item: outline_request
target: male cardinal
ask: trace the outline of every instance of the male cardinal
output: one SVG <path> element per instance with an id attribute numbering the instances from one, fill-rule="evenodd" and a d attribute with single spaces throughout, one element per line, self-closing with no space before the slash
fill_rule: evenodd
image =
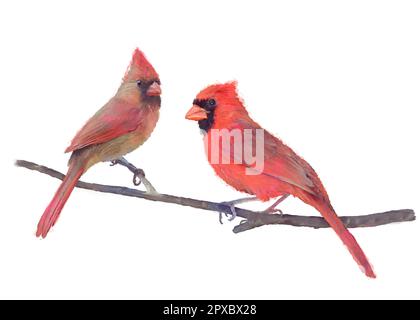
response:
<path id="1" fill-rule="evenodd" d="M 277 201 L 265 211 L 274 213 L 274 207 L 289 195 L 293 195 L 318 210 L 344 243 L 365 274 L 369 277 L 375 278 L 373 269 L 361 248 L 352 235 L 343 224 L 330 203 L 328 195 L 325 189 L 313 168 L 280 140 L 265 130 L 250 117 L 236 91 L 236 82 L 230 82 L 225 84 L 217 84 L 209 86 L 201 91 L 193 102 L 193 106 L 186 115 L 187 119 L 197 121 L 204 134 L 204 138 L 207 149 L 207 157 L 216 174 L 228 184 L 238 190 L 256 196 L 229 202 L 233 217 L 235 216 L 234 204 L 256 199 L 263 201 L 278 197 Z M 240 132 L 243 136 L 244 150 L 252 150 L 252 154 L 257 154 L 258 138 L 263 142 L 263 163 L 262 170 L 258 171 L 251 163 L 241 160 L 243 153 L 232 146 L 232 134 L 228 139 L 228 144 L 224 143 L 225 137 L 219 133 L 223 130 L 230 132 Z M 216 151 L 222 155 L 222 161 L 215 161 L 211 154 Z M 251 139 L 245 139 L 247 134 Z M 216 130 L 219 134 L 213 134 Z"/>
<path id="2" fill-rule="evenodd" d="M 68 165 L 69 167 L 67 174 L 55 194 L 52 200 L 44 212 L 38 224 L 36 236 L 46 237 L 50 229 L 56 222 L 62 209 L 79 179 L 90 167 L 101 161 L 113 161 L 118 160 L 123 156 L 139 147 L 148 139 L 154 129 L 159 117 L 159 112 L 161 101 L 160 96 L 161 92 L 159 76 L 153 67 L 139 49 L 135 49 L 130 63 L 123 78 L 122 82 L 115 95 L 100 109 L 92 116 L 76 135 L 65 152 L 72 152 Z"/>

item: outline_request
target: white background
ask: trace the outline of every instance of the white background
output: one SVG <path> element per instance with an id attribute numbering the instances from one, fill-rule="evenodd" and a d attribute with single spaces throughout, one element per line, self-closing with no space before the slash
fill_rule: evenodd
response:
<path id="1" fill-rule="evenodd" d="M 419 166 L 420 10 L 418 1 L 290 1 L 286 2 L 244 1 L 137 1 L 104 2 L 2 1 L 0 7 L 0 77 L 2 154 L 1 159 L 0 246 L 0 298 L 354 298 L 420 298 L 420 230 L 417 222 L 399 224 L 353 231 L 375 268 L 378 278 L 370 281 L 363 275 L 333 231 L 281 226 L 265 227 L 237 235 L 230 232 L 236 222 L 218 225 L 217 214 L 190 208 L 75 189 L 54 229 L 44 241 L 34 236 L 37 221 L 59 185 L 57 180 L 13 166 L 14 159 L 26 159 L 64 171 L 68 157 L 63 151 L 82 124 L 112 96 L 118 86 L 135 47 L 142 49 L 160 74 L 163 88 L 161 119 L 151 138 L 143 147 L 129 155 L 128 159 L 142 167 L 160 192 L 219 201 L 243 196 L 217 178 L 206 161 L 197 124 L 183 118 L 197 92 L 207 85 L 235 79 L 239 81 L 239 90 L 253 118 L 296 150 L 317 170 L 338 213 L 343 215 L 364 214 L 404 208 L 419 210 Z M 131 186 L 131 175 L 125 169 L 99 164 L 82 177 L 85 181 Z M 318 215 L 315 210 L 289 198 L 282 208 L 285 212 Z"/>

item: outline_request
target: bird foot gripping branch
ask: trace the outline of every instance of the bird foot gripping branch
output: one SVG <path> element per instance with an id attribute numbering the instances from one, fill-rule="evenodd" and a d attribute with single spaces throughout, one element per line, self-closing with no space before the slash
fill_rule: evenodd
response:
<path id="1" fill-rule="evenodd" d="M 219 220 L 220 224 L 223 224 L 223 212 L 227 218 L 228 217 L 230 213 L 231 217 L 228 218 L 229 221 L 233 221 L 237 216 L 235 205 L 248 202 L 256 201 L 259 199 L 256 197 L 246 197 L 244 198 L 243 198 L 238 199 L 230 201 L 222 202 L 219 204 L 223 206 L 228 206 L 230 211 L 228 212 L 225 210 L 220 210 L 219 213 Z"/>
<path id="2" fill-rule="evenodd" d="M 228 217 L 228 221 L 233 221 L 237 216 L 235 205 L 250 202 L 256 201 L 259 199 L 256 197 L 246 197 L 238 199 L 230 201 L 222 202 L 221 201 L 220 205 L 229 207 L 229 212 L 222 208 L 219 212 L 219 220 L 220 224 L 223 224 L 223 214 Z M 270 206 L 266 209 L 260 212 L 262 214 L 276 214 L 283 215 L 282 209 L 276 207 L 287 198 L 288 198 L 289 194 L 285 194 L 278 199 Z M 247 220 L 243 220 L 241 223 L 245 222 Z"/>
<path id="3" fill-rule="evenodd" d="M 282 210 L 277 208 L 278 205 L 288 198 L 289 194 L 284 194 L 273 203 L 273 204 L 263 211 L 262 212 L 262 213 L 271 214 L 278 214 L 283 215 L 283 214 Z"/>
<path id="4" fill-rule="evenodd" d="M 129 171 L 133 173 L 133 183 L 135 186 L 139 186 L 142 182 L 145 187 L 147 193 L 154 194 L 158 194 L 158 193 L 154 187 L 148 179 L 146 178 L 144 170 L 140 168 L 137 168 L 136 166 L 129 162 L 123 157 L 122 158 L 113 160 L 111 162 L 111 166 L 113 166 L 117 164 L 119 164 L 127 168 Z"/>

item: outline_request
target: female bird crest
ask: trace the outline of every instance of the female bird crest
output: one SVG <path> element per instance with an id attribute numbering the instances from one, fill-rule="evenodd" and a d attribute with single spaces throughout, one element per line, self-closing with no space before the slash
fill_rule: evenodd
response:
<path id="1" fill-rule="evenodd" d="M 136 81 L 140 79 L 140 78 L 149 80 L 158 79 L 159 76 L 153 67 L 149 62 L 142 51 L 136 48 L 133 53 L 131 61 L 127 69 L 123 78 L 123 82 Z"/>
<path id="2" fill-rule="evenodd" d="M 143 52 L 136 48 L 133 53 L 131 61 L 127 68 L 121 85 L 116 95 L 119 98 L 131 103 L 140 103 L 141 100 L 151 106 L 160 106 L 160 99 L 161 91 L 159 75 L 157 73 L 145 56 Z M 140 90 L 140 95 L 138 94 Z"/>

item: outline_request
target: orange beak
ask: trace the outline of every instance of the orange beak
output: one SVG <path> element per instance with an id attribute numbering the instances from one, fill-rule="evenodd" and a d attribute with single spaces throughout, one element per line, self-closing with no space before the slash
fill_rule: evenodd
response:
<path id="1" fill-rule="evenodd" d="M 160 96 L 161 94 L 161 89 L 160 85 L 156 82 L 153 82 L 153 83 L 148 89 L 146 93 L 149 96 Z"/>
<path id="2" fill-rule="evenodd" d="M 197 121 L 207 119 L 207 111 L 202 108 L 196 105 L 193 105 L 192 107 L 187 113 L 185 117 L 186 119 L 191 120 Z"/>

